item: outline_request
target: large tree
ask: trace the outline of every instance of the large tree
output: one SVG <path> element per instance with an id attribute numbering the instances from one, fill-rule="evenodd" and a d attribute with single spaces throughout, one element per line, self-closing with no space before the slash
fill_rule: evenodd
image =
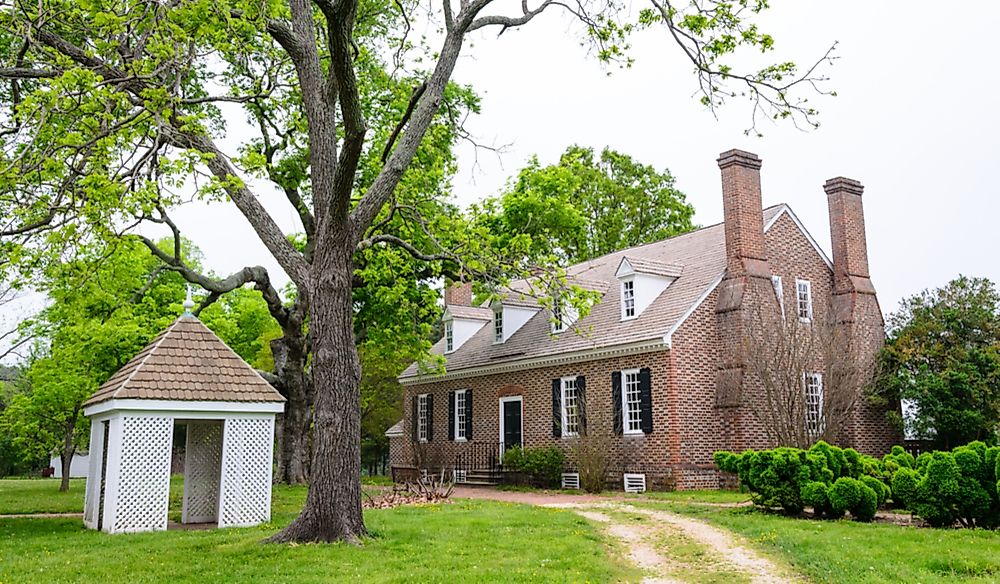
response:
<path id="1" fill-rule="evenodd" d="M 1000 429 L 1000 293 L 989 279 L 960 276 L 943 287 L 924 291 L 903 301 L 900 308 L 888 318 L 889 338 L 880 356 L 879 391 L 894 400 L 904 400 L 909 433 L 932 440 L 941 448 L 948 449 L 976 440 L 996 443 Z"/>
<path id="2" fill-rule="evenodd" d="M 542 166 L 535 156 L 503 193 L 482 203 L 480 220 L 489 225 L 491 230 L 506 237 L 531 236 L 533 252 L 540 254 L 554 254 L 567 263 L 577 263 L 630 247 L 671 237 L 691 230 L 694 210 L 674 184 L 674 179 L 668 170 L 659 171 L 654 167 L 637 162 L 628 155 L 604 147 L 598 158 L 590 147 L 570 146 L 556 164 Z"/>
<path id="3" fill-rule="evenodd" d="M 401 205 L 395 196 L 439 116 L 447 114 L 449 82 L 465 42 L 476 31 L 502 31 L 527 24 L 544 11 L 561 10 L 582 23 L 583 33 L 602 61 L 627 60 L 628 14 L 615 2 L 523 2 L 512 16 L 490 0 L 464 0 L 431 5 L 373 0 L 292 0 L 263 3 L 243 0 L 175 0 L 164 2 L 44 0 L 36 3 L 0 3 L 0 43 L 5 57 L 0 130 L 5 142 L 0 158 L 0 267 L 21 270 L 99 237 L 114 237 L 139 220 L 167 221 L 164 209 L 178 203 L 177 189 L 196 183 L 200 195 L 231 201 L 293 283 L 298 307 L 293 318 L 308 322 L 314 407 L 311 482 L 303 511 L 273 541 L 355 541 L 366 533 L 361 512 L 360 467 L 360 366 L 355 341 L 354 287 L 358 258 L 374 248 L 394 247 L 421 261 L 454 262 L 473 272 L 495 272 L 494 254 L 478 254 L 485 236 L 458 225 L 439 225 L 441 205 Z M 766 1 L 700 1 L 678 7 L 665 0 L 653 0 L 638 16 L 638 25 L 662 28 L 691 60 L 706 106 L 713 109 L 728 97 L 749 96 L 756 113 L 814 123 L 814 112 L 794 90 L 815 88 L 815 66 L 799 73 L 791 63 L 780 63 L 743 74 L 725 62 L 739 48 L 768 51 L 774 40 L 753 25 L 753 16 L 767 7 Z M 389 67 L 369 65 L 391 59 L 400 73 L 419 80 L 389 133 L 369 133 L 370 119 L 389 110 L 367 111 L 361 100 L 362 88 Z M 297 213 L 305 233 L 304 246 L 292 242 L 257 198 L 252 177 L 279 187 Z M 267 300 L 276 294 L 265 270 L 252 266 L 227 278 L 199 282 L 212 293 L 252 281 Z M 237 145 L 244 134 L 228 131 L 220 103 L 262 119 L 259 136 Z M 409 35 L 418 12 L 441 26 L 437 49 L 424 51 Z M 296 143 L 300 163 L 289 168 L 267 160 L 267 144 Z M 401 234 L 383 232 L 384 223 L 401 215 L 408 215 L 410 228 Z M 276 315 L 285 335 L 303 330 L 299 323 L 288 326 Z M 433 223 L 450 238 L 424 237 Z M 505 272 L 513 276 L 527 266 L 514 261 Z"/>

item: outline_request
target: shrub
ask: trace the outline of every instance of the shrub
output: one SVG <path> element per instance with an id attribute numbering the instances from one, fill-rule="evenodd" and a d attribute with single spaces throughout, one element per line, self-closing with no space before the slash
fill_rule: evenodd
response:
<path id="1" fill-rule="evenodd" d="M 830 504 L 829 497 L 829 492 L 830 486 L 824 482 L 816 481 L 812 481 L 807 483 L 802 487 L 801 496 L 803 504 L 812 508 L 816 516 L 821 517 L 837 518 L 842 516 L 843 512 L 837 513 Z"/>
<path id="2" fill-rule="evenodd" d="M 914 503 L 919 482 L 921 477 L 919 473 L 911 468 L 903 467 L 898 469 L 892 477 L 891 486 L 892 499 L 896 506 L 911 510 Z"/>
<path id="3" fill-rule="evenodd" d="M 911 511 L 920 516 L 933 526 L 938 527 L 950 525 L 956 521 L 956 504 L 961 491 L 959 480 L 961 476 L 959 468 L 952 454 L 947 452 L 936 452 L 926 458 L 924 464 L 926 471 L 919 484 Z M 918 460 L 918 466 L 924 457 L 922 453 Z"/>
<path id="4" fill-rule="evenodd" d="M 877 506 L 880 507 L 884 504 L 889 497 L 889 488 L 879 479 L 869 475 L 862 475 L 859 479 L 862 483 L 872 489 L 877 497 Z"/>
<path id="5" fill-rule="evenodd" d="M 530 448 L 512 447 L 504 453 L 502 461 L 505 468 L 510 471 L 524 473 L 530 475 L 536 484 L 547 487 L 559 483 L 565 460 L 565 456 L 561 449 L 555 447 L 537 448 Z"/>
<path id="6" fill-rule="evenodd" d="M 878 504 L 878 495 L 873 489 L 860 480 L 849 477 L 840 477 L 829 490 L 829 498 L 831 507 L 835 513 L 842 514 L 848 510 L 855 520 L 868 522 L 874 519 Z"/>

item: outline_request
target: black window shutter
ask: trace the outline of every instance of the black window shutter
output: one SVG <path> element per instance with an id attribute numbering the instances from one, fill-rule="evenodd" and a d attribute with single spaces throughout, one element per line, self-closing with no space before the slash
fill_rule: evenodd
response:
<path id="1" fill-rule="evenodd" d="M 623 432 L 622 390 L 622 375 L 620 371 L 615 371 L 611 373 L 612 385 L 612 393 L 613 429 L 615 434 L 620 436 Z"/>
<path id="2" fill-rule="evenodd" d="M 433 438 L 433 394 L 428 394 L 426 400 L 427 398 L 427 418 L 426 422 L 427 426 L 427 441 L 430 442 Z"/>
<path id="3" fill-rule="evenodd" d="M 561 437 L 561 379 L 557 378 L 552 380 L 552 410 L 553 432 L 553 437 Z"/>
<path id="4" fill-rule="evenodd" d="M 414 442 L 417 442 L 419 437 L 418 432 L 418 408 L 419 396 L 414 395 L 412 399 L 412 414 L 411 418 L 412 428 L 412 438 Z"/>
<path id="5" fill-rule="evenodd" d="M 586 385 L 584 376 L 579 376 L 576 378 L 577 390 L 577 405 L 579 429 L 579 434 L 583 435 L 587 435 L 587 414 Z"/>
<path id="6" fill-rule="evenodd" d="M 648 368 L 642 368 L 639 373 L 640 389 L 641 415 L 641 428 L 644 433 L 648 434 L 653 432 L 653 417 L 651 393 L 651 370 Z"/>
<path id="7" fill-rule="evenodd" d="M 455 422 L 456 404 L 456 391 L 449 391 L 448 426 L 448 440 L 455 440 L 456 432 Z"/>
<path id="8" fill-rule="evenodd" d="M 472 423 L 473 413 L 472 390 L 468 389 L 465 393 L 465 405 L 466 411 L 465 416 L 465 438 L 468 440 L 472 440 L 472 429 L 473 425 Z"/>

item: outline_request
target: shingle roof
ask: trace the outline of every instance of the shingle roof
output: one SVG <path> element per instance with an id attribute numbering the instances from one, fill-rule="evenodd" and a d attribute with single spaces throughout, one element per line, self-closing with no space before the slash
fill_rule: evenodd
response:
<path id="1" fill-rule="evenodd" d="M 385 431 L 384 435 L 388 437 L 396 437 L 404 435 L 403 419 L 400 419 L 398 422 Z"/>
<path id="2" fill-rule="evenodd" d="M 251 367 L 200 321 L 194 317 L 181 316 L 96 391 L 83 405 L 88 406 L 114 399 L 145 399 L 195 401 L 284 402 L 284 398 Z"/>
<path id="3" fill-rule="evenodd" d="M 665 262 L 639 257 L 634 257 L 626 255 L 622 260 L 627 261 L 635 272 L 660 276 L 675 277 L 679 277 L 683 271 L 683 264 Z"/>
<path id="4" fill-rule="evenodd" d="M 451 315 L 456 318 L 479 320 L 490 321 L 493 317 L 493 311 L 489 308 L 460 305 L 448 305 L 446 308 Z"/>
<path id="5" fill-rule="evenodd" d="M 550 334 L 549 313 L 542 309 L 502 344 L 493 344 L 492 328 L 484 326 L 458 349 L 446 356 L 445 368 L 449 372 L 475 367 L 648 341 L 663 337 L 722 276 L 726 267 L 724 225 L 720 223 L 668 239 L 619 251 L 572 266 L 566 270 L 569 277 L 583 281 L 603 283 L 607 288 L 600 302 L 594 306 L 589 314 L 574 326 L 583 333 L 568 331 L 555 337 Z M 683 265 L 682 275 L 661 293 L 636 319 L 623 322 L 620 317 L 620 289 L 615 275 L 623 257 L 650 265 Z M 769 224 L 786 206 L 778 205 L 764 210 L 764 223 Z M 418 376 L 419 366 L 415 362 L 399 376 L 404 379 Z M 430 349 L 433 354 L 444 355 L 444 339 Z M 518 288 L 516 281 L 511 287 Z"/>

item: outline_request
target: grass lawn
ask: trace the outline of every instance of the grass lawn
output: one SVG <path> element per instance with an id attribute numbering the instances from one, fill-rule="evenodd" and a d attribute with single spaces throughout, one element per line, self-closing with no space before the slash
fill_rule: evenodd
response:
<path id="1" fill-rule="evenodd" d="M 343 581 L 388 582 L 615 582 L 634 575 L 592 525 L 570 511 L 484 501 L 457 500 L 452 504 L 366 511 L 366 522 L 373 536 L 360 547 L 343 544 L 283 546 L 259 543 L 293 518 L 304 501 L 305 487 L 274 487 L 273 523 L 254 528 L 111 535 L 84 529 L 79 519 L 0 519 L 0 582 L 161 582 L 320 582 Z M 58 489 L 54 481 L 29 481 L 53 490 Z M 5 492 L 12 481 L 0 481 L 0 493 Z M 7 513 L 23 510 L 7 507 Z"/>
<path id="2" fill-rule="evenodd" d="M 83 513 L 85 479 L 71 479 L 69 492 L 63 493 L 58 492 L 60 479 L 0 479 L 0 515 L 9 514 L 32 513 Z"/>
<path id="3" fill-rule="evenodd" d="M 883 583 L 910 582 L 927 584 L 941 582 L 1000 582 L 1000 533 L 982 530 L 928 529 L 876 523 L 866 524 L 844 520 L 834 521 L 788 518 L 747 508 L 737 509 L 643 501 L 642 505 L 668 509 L 704 520 L 742 535 L 750 544 L 768 555 L 781 559 L 812 580 L 824 583 Z"/>

